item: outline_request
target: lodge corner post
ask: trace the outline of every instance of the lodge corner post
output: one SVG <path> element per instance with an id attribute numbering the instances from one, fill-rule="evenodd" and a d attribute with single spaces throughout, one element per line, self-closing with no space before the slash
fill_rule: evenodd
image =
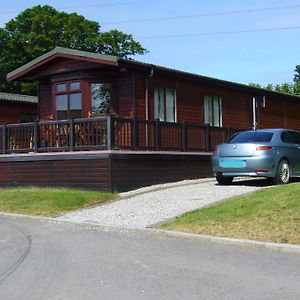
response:
<path id="1" fill-rule="evenodd" d="M 184 152 L 188 151 L 188 147 L 187 130 L 187 125 L 185 121 L 184 120 L 181 124 L 181 144 L 182 152 Z"/>
<path id="2" fill-rule="evenodd" d="M 2 154 L 6 154 L 7 140 L 7 129 L 5 124 L 1 125 L 2 129 Z"/>
<path id="3" fill-rule="evenodd" d="M 74 151 L 74 121 L 75 120 L 71 119 L 69 121 L 69 151 L 72 151 L 70 152 Z"/>
<path id="4" fill-rule="evenodd" d="M 33 127 L 34 133 L 33 132 L 34 142 L 33 140 L 34 147 L 34 153 L 38 153 L 38 152 L 40 145 L 40 141 L 39 124 L 37 120 L 35 121 L 34 122 L 34 129 Z"/>
<path id="5" fill-rule="evenodd" d="M 133 120 L 132 140 L 133 149 L 134 151 L 138 150 L 138 122 L 135 117 Z"/>
<path id="6" fill-rule="evenodd" d="M 114 145 L 114 118 L 113 116 L 109 114 L 107 117 L 106 124 L 106 144 L 107 150 L 112 150 L 112 149 Z"/>
<path id="7" fill-rule="evenodd" d="M 161 120 L 157 119 L 155 121 L 155 150 L 158 151 L 160 150 L 161 144 L 161 134 L 160 125 L 160 121 Z"/>
<path id="8" fill-rule="evenodd" d="M 211 129 L 210 124 L 205 124 L 205 151 L 208 152 L 212 150 L 211 147 Z"/>

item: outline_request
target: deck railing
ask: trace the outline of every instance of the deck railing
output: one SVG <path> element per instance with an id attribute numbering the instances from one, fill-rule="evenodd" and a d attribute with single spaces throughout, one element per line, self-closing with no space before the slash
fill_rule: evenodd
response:
<path id="1" fill-rule="evenodd" d="M 5 125 L 0 125 L 0 154 L 38 152 L 71 151 L 98 150 L 124 149 L 137 150 L 168 151 L 211 151 L 218 144 L 223 142 L 233 134 L 241 130 L 231 128 L 213 127 L 206 125 L 199 125 L 184 123 L 174 123 L 144 120 L 136 120 L 110 116 L 106 117 L 102 117 L 83 119 L 77 119 L 57 121 L 46 121 Z"/>

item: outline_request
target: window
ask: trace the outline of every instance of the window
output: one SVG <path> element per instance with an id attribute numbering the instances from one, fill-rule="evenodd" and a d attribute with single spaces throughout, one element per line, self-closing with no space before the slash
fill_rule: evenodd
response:
<path id="1" fill-rule="evenodd" d="M 300 134 L 299 132 L 291 131 L 284 131 L 283 133 L 282 131 L 281 137 L 282 141 L 287 143 L 296 144 L 300 144 Z"/>
<path id="2" fill-rule="evenodd" d="M 81 117 L 82 105 L 82 98 L 81 85 L 80 81 L 70 81 L 68 82 L 59 83 L 55 84 L 55 93 L 56 115 L 58 120 L 74 118 L 78 118 Z"/>
<path id="3" fill-rule="evenodd" d="M 218 96 L 210 96 L 206 95 L 205 97 L 204 95 L 204 123 L 209 125 L 218 127 L 222 127 L 222 97 Z"/>
<path id="4" fill-rule="evenodd" d="M 154 91 L 154 117 L 155 119 L 159 119 L 161 121 L 172 122 L 176 122 L 176 92 L 174 89 L 168 88 L 155 88 Z"/>
<path id="5" fill-rule="evenodd" d="M 110 84 L 106 83 L 92 83 L 91 86 L 91 113 L 92 115 L 103 114 L 108 114 L 110 111 L 111 90 L 111 88 Z"/>
<path id="6" fill-rule="evenodd" d="M 231 138 L 231 139 L 226 142 L 229 143 L 252 143 L 269 142 L 272 140 L 273 134 L 274 133 L 268 132 L 247 131 L 247 132 L 238 133 Z"/>

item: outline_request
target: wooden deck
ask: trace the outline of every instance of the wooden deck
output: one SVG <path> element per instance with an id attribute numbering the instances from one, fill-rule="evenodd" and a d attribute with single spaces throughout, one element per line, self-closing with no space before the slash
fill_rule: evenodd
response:
<path id="1" fill-rule="evenodd" d="M 0 155 L 0 186 L 42 186 L 71 187 L 89 189 L 96 189 L 104 191 L 127 191 L 131 189 L 160 183 L 173 182 L 186 179 L 191 179 L 208 177 L 212 175 L 210 164 L 211 153 L 203 152 L 148 151 L 101 150 L 103 151 L 89 151 L 67 152 L 43 153 L 10 154 Z"/>

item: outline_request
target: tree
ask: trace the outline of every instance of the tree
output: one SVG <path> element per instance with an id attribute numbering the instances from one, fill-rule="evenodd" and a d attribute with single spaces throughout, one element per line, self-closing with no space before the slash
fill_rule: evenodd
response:
<path id="1" fill-rule="evenodd" d="M 294 72 L 294 81 L 295 83 L 300 81 L 300 65 L 296 65 Z"/>
<path id="2" fill-rule="evenodd" d="M 105 32 L 101 32 L 99 23 L 85 19 L 84 17 L 75 13 L 70 13 L 60 12 L 48 5 L 42 6 L 38 5 L 29 9 L 23 10 L 16 18 L 9 21 L 4 28 L 0 28 L 0 87 L 1 91 L 22 93 L 27 92 L 34 93 L 34 89 L 27 84 L 11 83 L 6 83 L 6 74 L 18 67 L 51 50 L 57 46 L 104 54 L 110 54 L 118 56 L 122 58 L 130 58 L 132 55 L 148 53 L 146 49 L 142 47 L 140 43 L 134 40 L 132 36 L 117 30 Z"/>
<path id="3" fill-rule="evenodd" d="M 257 83 L 252 82 L 248 84 L 249 86 L 258 88 L 262 88 L 262 86 L 258 83 Z"/>
<path id="4" fill-rule="evenodd" d="M 273 84 L 269 84 L 265 87 L 263 88 L 273 91 L 275 91 L 288 94 L 300 96 L 300 65 L 298 65 L 295 67 L 294 74 L 294 82 L 292 83 L 286 83 L 274 85 Z M 249 86 L 261 88 L 263 87 L 260 84 L 256 83 L 249 83 Z"/>
<path id="5" fill-rule="evenodd" d="M 275 87 L 275 91 L 288 94 L 293 94 L 294 92 L 294 88 L 292 83 L 284 83 L 282 84 L 277 84 Z"/>

